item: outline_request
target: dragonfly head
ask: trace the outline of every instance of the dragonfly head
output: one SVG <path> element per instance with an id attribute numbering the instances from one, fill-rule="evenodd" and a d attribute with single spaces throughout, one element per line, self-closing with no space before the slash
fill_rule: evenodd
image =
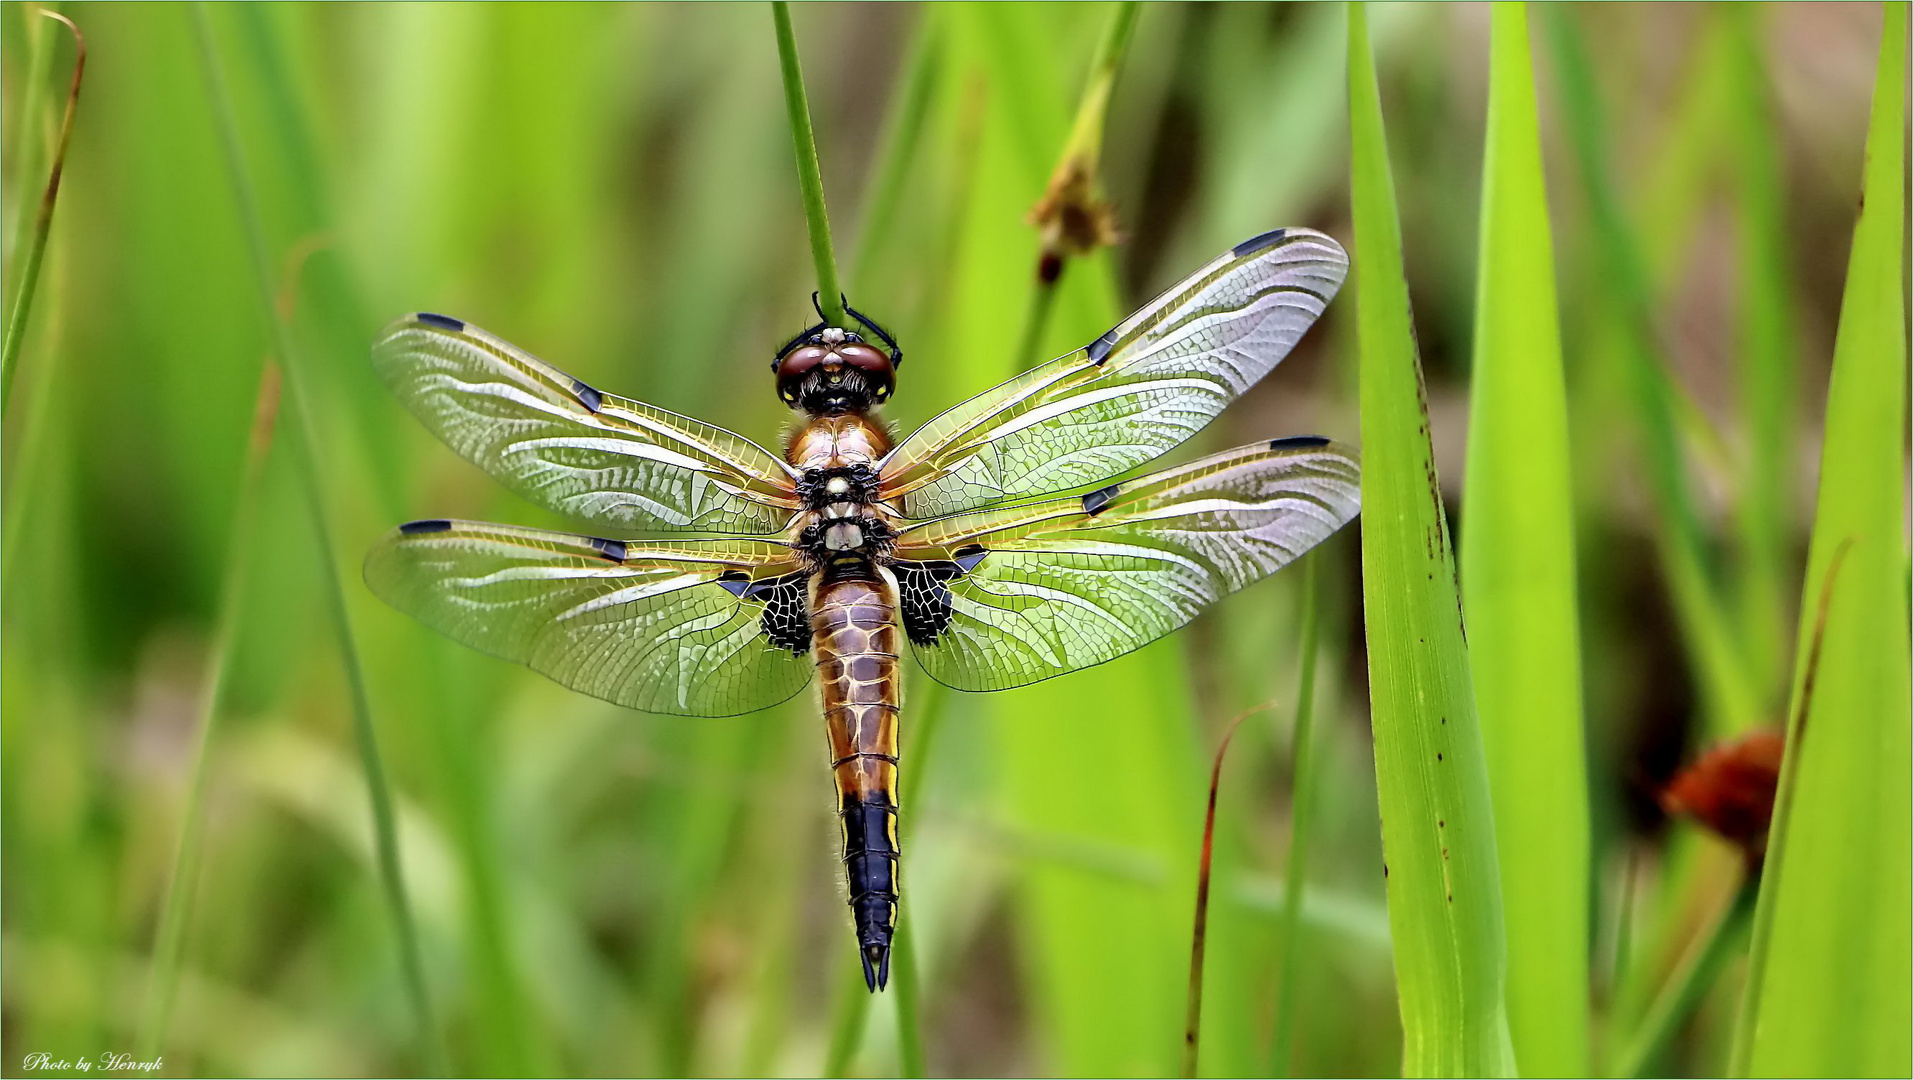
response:
<path id="1" fill-rule="evenodd" d="M 774 363 L 779 396 L 787 405 L 818 415 L 863 411 L 888 399 L 895 386 L 895 362 L 889 353 L 865 342 L 858 333 L 826 325 L 799 337 L 783 350 Z"/>

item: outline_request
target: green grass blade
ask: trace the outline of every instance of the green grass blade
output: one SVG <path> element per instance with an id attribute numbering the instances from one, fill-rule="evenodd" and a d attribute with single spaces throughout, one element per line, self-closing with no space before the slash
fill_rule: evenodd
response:
<path id="1" fill-rule="evenodd" d="M 1526 1075 L 1577 1075 L 1589 1070 L 1587 981 L 1589 809 L 1584 745 L 1567 411 L 1551 238 L 1525 6 L 1500 2 L 1493 6 L 1487 132 L 1481 211 L 1480 259 L 1461 554 L 1462 589 L 1470 634 L 1468 647 L 1493 798 L 1508 955 L 1508 1017 L 1517 1063 Z"/>
<path id="2" fill-rule="evenodd" d="M 1611 1075 L 1628 1078 L 1651 1075 L 1671 1040 L 1718 978 L 1724 965 L 1735 953 L 1751 920 L 1757 891 L 1757 881 L 1743 881 L 1727 907 L 1716 918 L 1675 971 L 1622 1052 Z"/>
<path id="3" fill-rule="evenodd" d="M 1913 1065 L 1913 939 L 1906 916 L 1913 901 L 1913 791 L 1906 762 L 1913 753 L 1913 661 L 1909 657 L 1904 447 L 1908 399 L 1904 275 L 1907 5 L 1887 3 L 1867 143 L 1862 200 L 1851 248 L 1828 393 L 1820 485 L 1802 604 L 1791 721 L 1766 873 L 1757 910 L 1746 995 L 1731 1071 L 1738 1075 L 1905 1075 Z M 1824 629 L 1804 614 L 1825 594 Z"/>
<path id="4" fill-rule="evenodd" d="M 1587 43 L 1567 12 L 1550 8 L 1544 16 L 1557 68 L 1562 109 L 1587 201 L 1591 236 L 1602 279 L 1619 314 L 1625 340 L 1619 351 L 1652 497 L 1660 559 L 1711 732 L 1719 737 L 1743 731 L 1761 720 L 1758 701 L 1713 577 L 1698 509 L 1682 455 L 1679 394 L 1661 363 L 1652 314 L 1653 291 L 1648 260 L 1628 225 L 1612 180 L 1605 122 Z"/>
<path id="5" fill-rule="evenodd" d="M 798 175 L 818 282 L 820 308 L 826 323 L 845 327 L 846 321 L 824 195 L 810 112 L 787 3 L 783 0 L 773 0 L 772 7 L 789 122 L 796 158 Z"/>
<path id="6" fill-rule="evenodd" d="M 912 166 L 916 161 L 931 100 L 942 70 L 943 50 L 937 16 L 927 8 L 920 12 L 919 23 L 903 66 L 901 90 L 887 116 L 879 152 L 865 191 L 856 241 L 845 277 L 854 290 L 873 280 L 874 261 L 881 246 L 886 242 Z"/>
<path id="7" fill-rule="evenodd" d="M 138 1055 L 142 1061 L 159 1058 L 179 981 L 188 914 L 199 871 L 203 825 L 202 806 L 208 781 L 210 752 L 229 689 L 230 661 L 236 643 L 261 482 L 279 402 L 279 367 L 270 363 L 263 369 L 252 430 L 244 456 L 220 593 L 217 622 L 200 688 L 195 742 L 179 838 L 159 918 L 151 982 L 139 1036 Z"/>
<path id="8" fill-rule="evenodd" d="M 1785 605 L 1792 529 L 1791 494 L 1797 489 L 1798 373 L 1797 315 L 1800 293 L 1793 281 L 1795 261 L 1787 235 L 1787 199 L 1779 122 L 1762 51 L 1763 8 L 1730 4 L 1719 11 L 1728 24 L 1733 95 L 1728 123 L 1732 192 L 1739 246 L 1739 275 L 1737 354 L 1741 359 L 1736 402 L 1744 450 L 1739 456 L 1736 489 L 1736 605 L 1745 655 L 1766 715 L 1778 715 L 1785 686 Z"/>
<path id="9" fill-rule="evenodd" d="M 19 255 L 22 265 L 15 276 L 16 286 L 0 343 L 0 413 L 5 413 L 41 270 L 77 108 L 86 62 L 86 42 L 74 22 L 59 13 L 44 9 L 40 14 L 63 23 L 74 36 L 76 52 L 72 79 L 44 190 L 38 204 L 29 235 L 15 239 L 26 246 Z M 35 58 L 37 70 L 41 57 L 52 52 L 48 34 L 42 30 Z M 19 118 L 24 128 L 38 122 L 30 113 Z M 36 71 L 43 84 L 45 71 Z"/>
<path id="10" fill-rule="evenodd" d="M 1406 1076 L 1511 1075 L 1514 1067 L 1503 994 L 1504 944 L 1491 797 L 1460 614 L 1450 542 L 1430 445 L 1425 395 L 1403 268 L 1399 220 L 1364 6 L 1349 5 L 1348 61 L 1355 283 L 1358 324 L 1363 471 L 1362 566 L 1371 710 Z"/>
<path id="11" fill-rule="evenodd" d="M 1284 873 L 1283 910 L 1279 931 L 1277 991 L 1268 1072 L 1273 1076 L 1290 1076 L 1296 1007 L 1295 996 L 1300 968 L 1303 899 L 1307 872 L 1307 847 L 1316 767 L 1313 726 L 1315 674 L 1320 624 L 1317 577 L 1319 556 L 1312 554 L 1303 556 L 1302 577 L 1301 655 L 1296 693 L 1297 701 L 1291 741 L 1293 768 L 1291 783 L 1290 841 Z"/>
<path id="12" fill-rule="evenodd" d="M 1202 1011 L 1217 801 L 1222 771 L 1230 745 L 1237 730 L 1249 715 L 1270 707 L 1269 703 L 1252 707 L 1237 716 L 1225 730 L 1215 752 L 1208 787 L 1208 796 L 1199 854 L 1191 942 L 1181 1075 L 1187 1079 L 1198 1076 Z"/>
<path id="13" fill-rule="evenodd" d="M 822 1075 L 831 1079 L 850 1076 L 850 1067 L 866 1029 L 870 997 L 859 961 L 849 950 L 839 950 L 839 970 L 833 978 L 838 987 Z"/>
<path id="14" fill-rule="evenodd" d="M 192 21 L 208 98 L 215 115 L 223 153 L 247 242 L 261 310 L 286 373 L 290 443 L 312 521 L 315 545 L 320 555 L 328 612 L 350 688 L 355 736 L 370 798 L 379 868 L 397 945 L 402 978 L 419 1027 L 419 1052 L 428 1072 L 444 1074 L 443 1048 L 435 1026 L 399 853 L 393 801 L 380 755 L 363 670 L 359 660 L 344 590 L 332 544 L 311 411 L 290 329 L 276 308 L 272 264 L 258 203 L 246 168 L 231 101 L 204 5 L 193 5 Z"/>
<path id="15" fill-rule="evenodd" d="M 23 6 L 18 9 L 24 24 L 20 32 L 28 38 L 25 82 L 13 118 L 4 153 L 18 177 L 39 175 L 38 163 L 45 150 L 44 125 L 39 119 L 45 105 L 56 29 L 47 22 L 32 17 L 38 10 Z M 37 204 L 26 194 L 30 189 L 16 184 L 16 197 L 12 212 L 11 227 L 5 238 L 5 250 L 14 264 L 7 269 L 8 282 L 17 281 L 25 253 L 24 238 L 29 235 Z"/>

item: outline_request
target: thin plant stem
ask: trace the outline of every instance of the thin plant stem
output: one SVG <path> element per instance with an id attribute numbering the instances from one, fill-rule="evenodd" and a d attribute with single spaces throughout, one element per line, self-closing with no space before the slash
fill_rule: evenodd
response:
<path id="1" fill-rule="evenodd" d="M 1672 974 L 1620 1056 L 1613 1076 L 1624 1078 L 1644 1076 L 1658 1064 L 1670 1040 L 1720 974 L 1720 970 L 1744 938 L 1758 895 L 1759 876 L 1751 873 L 1744 878 L 1726 909 L 1722 911 L 1684 963 Z"/>
<path id="2" fill-rule="evenodd" d="M 9 401 L 18 359 L 39 278 L 77 108 L 86 63 L 86 45 L 84 37 L 72 21 L 58 12 L 42 9 L 41 14 L 65 25 L 75 38 L 76 56 L 67 102 L 47 179 L 30 235 L 24 238 L 26 247 L 15 293 L 0 345 L 0 414 L 4 412 Z M 41 33 L 41 46 L 47 54 L 51 52 L 47 34 Z M 22 124 L 33 124 L 33 117 L 29 115 L 21 117 Z M 44 82 L 44 69 L 39 80 Z"/>
<path id="3" fill-rule="evenodd" d="M 1221 772 L 1227 752 L 1236 731 L 1248 716 L 1273 706 L 1272 702 L 1254 706 L 1237 715 L 1225 731 L 1215 754 L 1209 786 L 1203 834 L 1200 848 L 1196 894 L 1191 939 L 1191 954 L 1181 1076 L 1195 1078 L 1199 1062 L 1200 1031 L 1206 951 L 1206 933 L 1211 881 L 1213 838 Z"/>
<path id="4" fill-rule="evenodd" d="M 844 310 L 809 107 L 787 3 L 783 0 L 773 0 L 772 6 L 789 121 L 796 157 L 798 174 L 819 289 L 819 306 L 825 322 L 840 327 L 846 325 L 847 317 Z"/>
<path id="5" fill-rule="evenodd" d="M 919 982 L 915 943 L 909 920 L 905 918 L 900 921 L 895 938 L 894 960 L 895 992 L 895 1006 L 897 1014 L 899 1070 L 903 1077 L 920 1078 L 927 1076 L 925 1046 L 918 1023 L 919 1003 Z"/>
<path id="6" fill-rule="evenodd" d="M 1606 994 L 1606 1013 L 1609 1026 L 1614 1026 L 1619 1017 L 1618 1003 L 1632 962 L 1633 934 L 1638 887 L 1637 882 L 1639 857 L 1633 850 L 1623 848 L 1622 876 L 1616 906 L 1616 917 L 1611 965 Z M 1614 1052 L 1612 1047 L 1613 1039 L 1610 1032 L 1606 1054 L 1611 1061 Z"/>
<path id="7" fill-rule="evenodd" d="M 39 158 L 46 141 L 40 115 L 44 107 L 53 51 L 52 28 L 32 17 L 43 8 L 31 5 L 23 15 L 23 28 L 29 39 L 26 81 L 10 140 L 4 151 L 21 177 L 35 175 L 39 169 Z M 15 264 L 8 268 L 7 280 L 17 281 L 26 249 L 22 239 L 30 232 L 35 206 L 23 193 L 14 206 L 12 229 L 6 238 Z"/>
<path id="8" fill-rule="evenodd" d="M 395 935 L 402 978 L 419 1030 L 419 1051 L 427 1073 L 445 1075 L 447 1069 L 428 994 L 421 955 L 402 870 L 393 801 L 379 751 L 368 692 L 351 625 L 346 598 L 331 538 L 310 403 L 290 328 L 276 306 L 272 263 L 257 199 L 243 157 L 231 98 L 213 40 L 204 3 L 192 6 L 192 21 L 206 86 L 252 262 L 260 307 L 284 368 L 288 400 L 287 421 L 292 434 L 289 445 L 314 528 L 329 617 L 349 686 L 355 739 L 362 765 L 373 818 L 376 858 Z"/>
<path id="9" fill-rule="evenodd" d="M 927 1075 L 927 1057 L 919 1023 L 920 1001 L 916 944 L 912 922 L 906 913 L 898 923 L 894 961 L 898 1026 L 900 1070 L 905 1077 L 919 1078 Z M 900 781 L 900 800 L 906 809 L 917 806 L 925 786 L 926 765 L 949 700 L 949 692 L 940 687 L 930 691 L 911 750 L 911 765 Z M 856 996 L 867 1002 L 868 992 Z"/>
<path id="10" fill-rule="evenodd" d="M 1042 359 L 1039 354 L 1054 307 L 1055 294 L 1069 258 L 1082 256 L 1116 239 L 1112 210 L 1096 195 L 1098 167 L 1107 113 L 1118 71 L 1134 31 L 1141 4 L 1130 0 L 1118 3 L 1100 39 L 1071 128 L 1043 198 L 1031 212 L 1030 223 L 1042 230 L 1043 240 L 1038 259 L 1035 288 L 1018 340 L 1016 367 L 1024 370 Z"/>
<path id="11" fill-rule="evenodd" d="M 870 997 L 860 963 L 851 951 L 843 950 L 842 955 L 844 961 L 837 980 L 840 984 L 837 1007 L 834 1013 L 822 1076 L 832 1078 L 846 1077 L 853 1057 L 861 1041 L 868 1014 Z"/>
<path id="12" fill-rule="evenodd" d="M 1019 336 L 1015 362 L 1017 370 L 1026 370 L 1042 360 L 1040 351 L 1053 309 L 1062 262 L 1055 263 L 1059 268 L 1057 277 L 1047 279 L 1039 273 L 1022 329 Z"/>
<path id="13" fill-rule="evenodd" d="M 942 59 L 938 17 L 933 7 L 920 10 L 919 25 L 904 64 L 903 89 L 886 122 L 880 150 L 864 198 L 856 242 L 845 276 L 853 288 L 859 289 L 869 281 L 877 248 L 887 237 L 919 144 Z"/>
<path id="14" fill-rule="evenodd" d="M 262 370 L 250 434 L 241 469 L 214 634 L 201 681 L 195 744 L 177 847 L 161 912 L 149 990 L 138 1043 L 140 1061 L 158 1059 L 178 986 L 188 912 L 200 864 L 203 830 L 202 806 L 207 785 L 210 750 L 229 687 L 230 660 L 237 638 L 261 481 L 275 423 L 280 395 L 280 368 L 269 360 Z"/>
<path id="15" fill-rule="evenodd" d="M 1319 623 L 1317 554 L 1304 555 L 1302 573 L 1301 647 L 1296 709 L 1292 735 L 1291 824 L 1290 843 L 1284 875 L 1283 911 L 1278 940 L 1279 964 L 1269 1067 L 1270 1076 L 1288 1076 L 1290 1071 L 1303 904 L 1306 875 L 1306 856 L 1314 781 L 1313 697 L 1319 636 Z"/>

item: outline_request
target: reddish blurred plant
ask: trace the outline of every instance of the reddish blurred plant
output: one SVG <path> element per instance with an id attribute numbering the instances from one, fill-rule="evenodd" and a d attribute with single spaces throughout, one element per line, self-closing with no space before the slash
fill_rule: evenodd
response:
<path id="1" fill-rule="evenodd" d="M 1769 827 L 1772 818 L 1784 750 L 1784 738 L 1777 731 L 1759 730 L 1733 741 L 1716 745 L 1679 773 L 1658 794 L 1659 801 L 1668 814 L 1686 816 L 1744 850 L 1750 862 L 1757 863 L 1764 855 Z"/>

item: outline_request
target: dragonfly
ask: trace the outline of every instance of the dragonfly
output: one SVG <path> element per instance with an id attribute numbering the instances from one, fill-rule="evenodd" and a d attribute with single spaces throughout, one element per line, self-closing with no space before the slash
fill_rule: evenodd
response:
<path id="1" fill-rule="evenodd" d="M 1326 234 L 1293 227 L 1243 241 L 1081 349 L 1030 369 L 943 412 L 898 441 L 875 411 L 892 396 L 903 357 L 895 338 L 846 303 L 846 326 L 820 321 L 780 348 L 772 364 L 778 398 L 801 416 L 779 455 L 731 431 L 600 390 L 463 320 L 421 311 L 383 329 L 371 352 L 378 373 L 409 410 L 446 445 L 528 500 L 590 528 L 579 534 L 462 520 L 415 520 L 382 537 L 365 558 L 364 580 L 381 599 L 463 644 L 527 666 L 568 687 L 641 712 L 722 718 L 777 706 L 817 681 L 837 802 L 848 900 L 867 987 L 885 987 L 900 895 L 898 765 L 904 643 L 928 677 L 960 691 L 1001 691 L 1102 664 L 1178 629 L 1215 601 L 1277 571 L 1344 525 L 1359 512 L 1359 460 L 1355 450 L 1316 436 L 1266 440 L 1124 480 L 1125 475 L 1186 442 L 1279 363 L 1320 315 L 1346 278 L 1347 254 Z"/>

